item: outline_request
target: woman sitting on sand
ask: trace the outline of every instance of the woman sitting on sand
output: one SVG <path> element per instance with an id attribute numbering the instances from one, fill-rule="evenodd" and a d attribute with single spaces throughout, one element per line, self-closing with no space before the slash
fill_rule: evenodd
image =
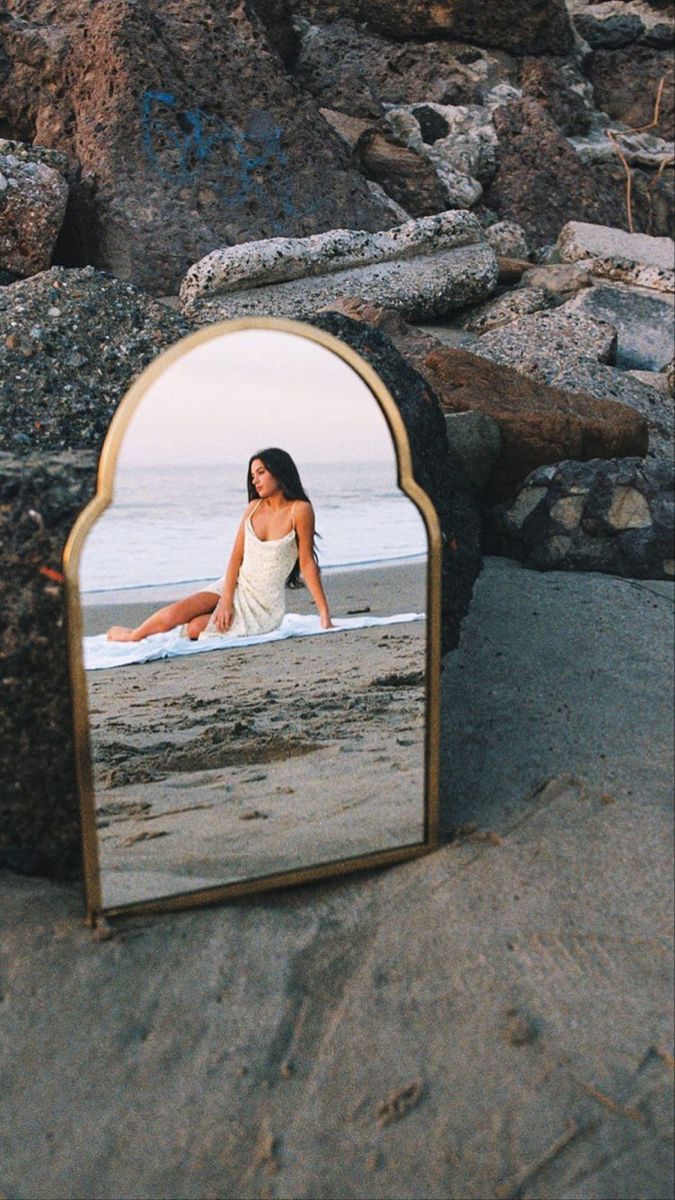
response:
<path id="1" fill-rule="evenodd" d="M 278 448 L 269 448 L 254 455 L 249 462 L 247 477 L 248 504 L 238 531 L 225 575 L 209 588 L 160 609 L 135 629 L 114 626 L 107 633 L 108 641 L 137 642 L 151 635 L 166 632 L 178 626 L 185 626 L 185 635 L 191 639 L 228 635 L 241 637 L 271 632 L 281 625 L 285 612 L 285 585 L 295 582 L 301 572 L 318 609 L 322 628 L 333 628 L 321 580 L 314 543 L 315 533 L 313 508 L 303 488 L 296 465 L 288 453 Z"/>

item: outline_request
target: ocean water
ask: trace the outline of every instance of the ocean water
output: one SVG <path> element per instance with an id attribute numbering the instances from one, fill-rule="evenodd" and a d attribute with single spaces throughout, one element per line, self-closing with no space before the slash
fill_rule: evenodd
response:
<path id="1" fill-rule="evenodd" d="M 224 572 L 246 501 L 245 464 L 228 465 L 170 466 L 118 466 L 114 501 L 89 533 L 79 565 L 81 591 L 88 593 L 219 578 Z M 301 477 L 315 509 L 320 566 L 328 567 L 406 558 L 427 553 L 426 527 L 417 509 L 397 486 L 393 463 L 303 463 Z"/>

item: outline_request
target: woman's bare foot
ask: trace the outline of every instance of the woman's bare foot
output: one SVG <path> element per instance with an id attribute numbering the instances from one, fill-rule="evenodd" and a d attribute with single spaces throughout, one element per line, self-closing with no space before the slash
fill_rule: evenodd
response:
<path id="1" fill-rule="evenodd" d="M 114 626 L 109 629 L 107 633 L 107 640 L 118 642 L 129 642 L 134 641 L 134 630 L 126 627 Z"/>

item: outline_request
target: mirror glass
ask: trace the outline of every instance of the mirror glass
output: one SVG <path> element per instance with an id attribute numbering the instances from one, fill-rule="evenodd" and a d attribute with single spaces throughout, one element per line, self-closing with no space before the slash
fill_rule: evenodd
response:
<path id="1" fill-rule="evenodd" d="M 319 341 L 277 328 L 248 328 L 209 334 L 163 368 L 117 421 L 117 446 L 108 456 L 113 499 L 88 527 L 76 556 L 89 726 L 90 762 L 100 908 L 106 911 L 293 872 L 308 878 L 315 867 L 421 845 L 428 838 L 426 724 L 428 515 L 404 492 L 390 414 L 353 366 Z"/>

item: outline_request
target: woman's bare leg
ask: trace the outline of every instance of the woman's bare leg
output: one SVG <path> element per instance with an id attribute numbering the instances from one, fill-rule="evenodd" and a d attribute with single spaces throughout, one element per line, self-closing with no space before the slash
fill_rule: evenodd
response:
<path id="1" fill-rule="evenodd" d="M 107 635 L 108 640 L 124 642 L 136 642 L 154 634 L 167 632 L 176 627 L 188 623 L 201 616 L 209 616 L 215 608 L 220 598 L 218 593 L 203 591 L 166 606 L 154 613 L 135 629 L 125 627 L 115 626 L 109 629 Z"/>
<path id="2" fill-rule="evenodd" d="M 187 637 L 193 640 L 197 640 L 200 634 L 207 626 L 210 620 L 211 614 L 207 613 L 193 618 L 187 623 L 186 630 Z"/>

